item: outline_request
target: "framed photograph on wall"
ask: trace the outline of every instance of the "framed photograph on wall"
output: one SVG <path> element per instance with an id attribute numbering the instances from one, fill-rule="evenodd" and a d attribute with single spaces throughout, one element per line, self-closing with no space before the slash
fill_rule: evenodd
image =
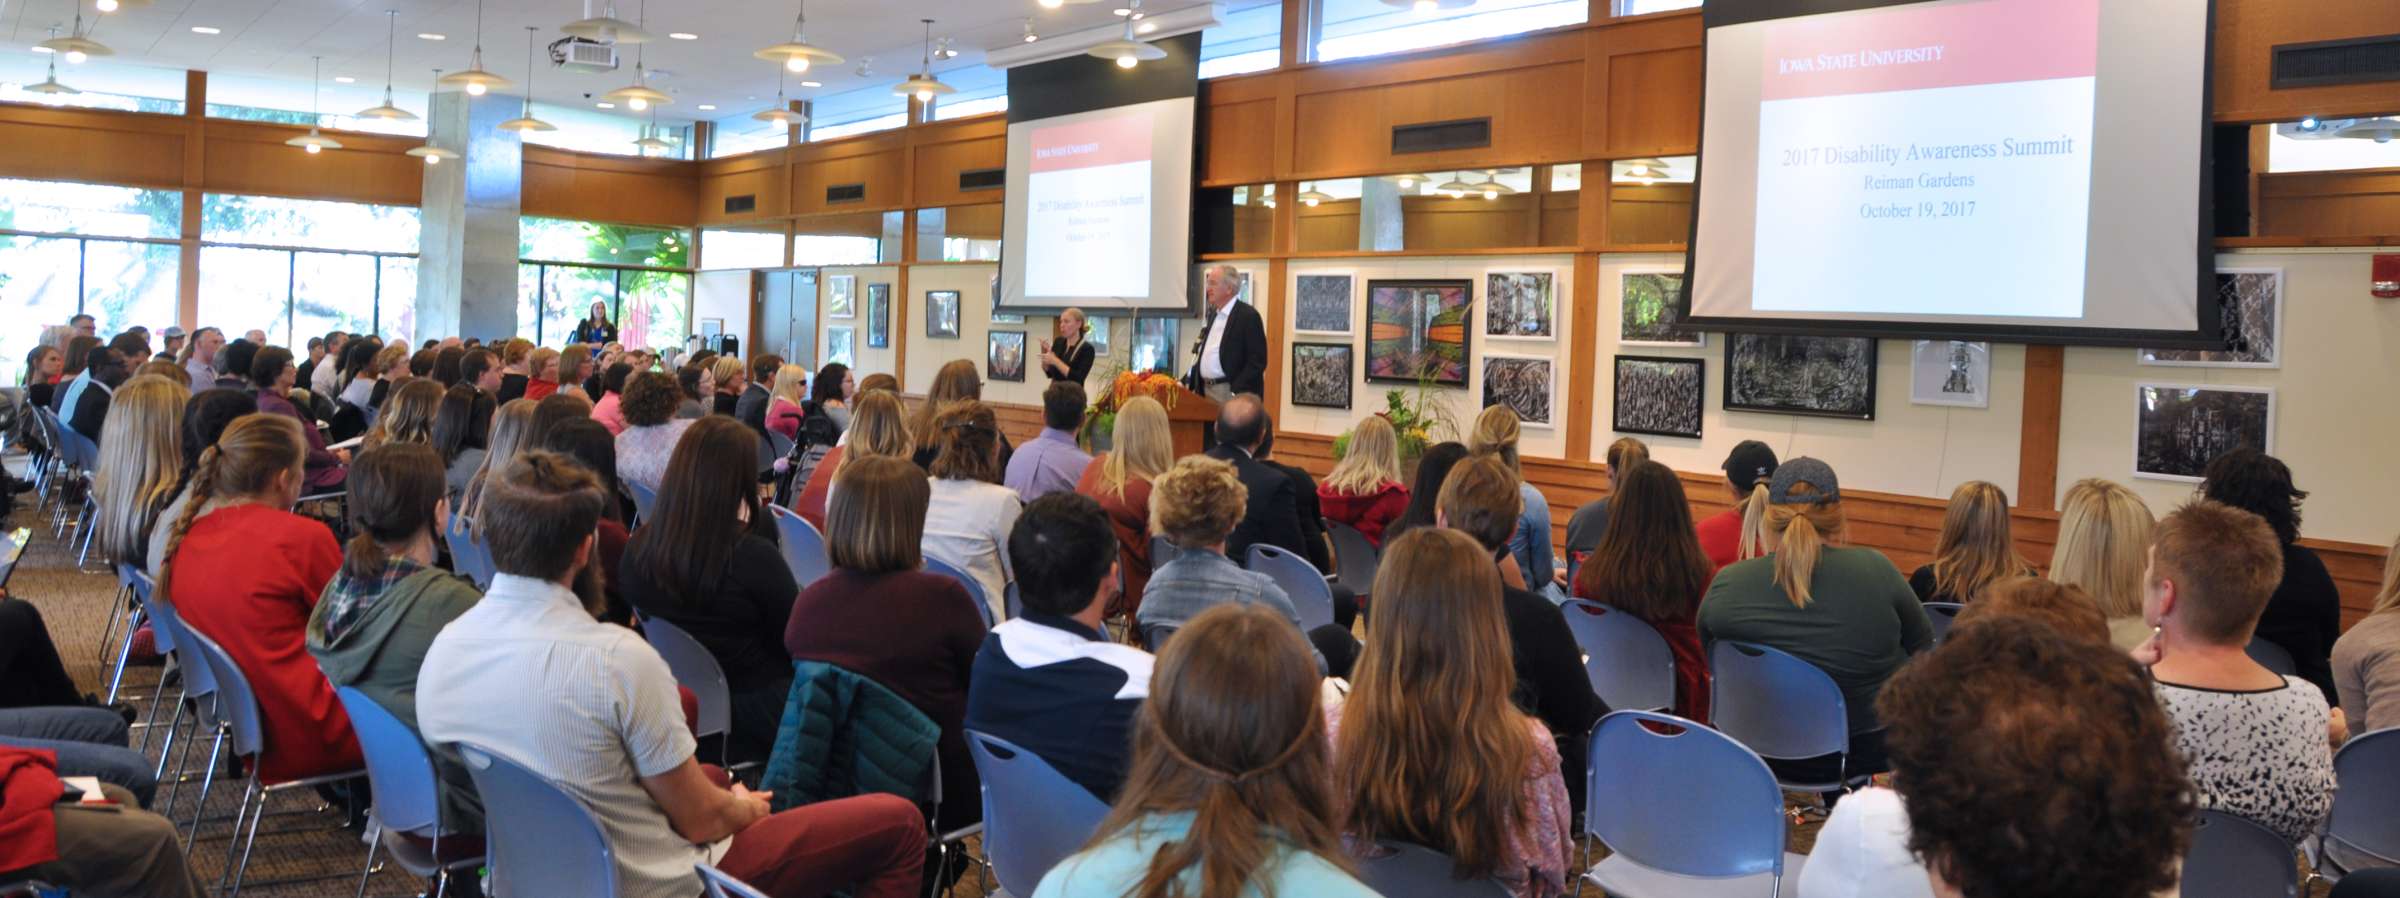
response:
<path id="1" fill-rule="evenodd" d="M 1699 439 L 1702 433 L 1705 375 L 1703 359 L 1619 355 L 1614 358 L 1612 430 L 1618 432 Z"/>
<path id="2" fill-rule="evenodd" d="M 855 341 L 855 328 L 848 326 L 828 327 L 826 334 L 825 362 L 830 363 L 838 363 L 848 366 L 856 366 Z"/>
<path id="3" fill-rule="evenodd" d="M 1740 334 L 1728 334 L 1725 343 L 1724 407 L 1728 410 L 1874 420 L 1877 343 L 1875 338 Z"/>
<path id="4" fill-rule="evenodd" d="M 1620 345 L 1701 347 L 1706 345 L 1707 333 L 1682 325 L 1676 305 L 1682 289 L 1681 271 L 1627 271 L 1620 280 Z"/>
<path id="5" fill-rule="evenodd" d="M 1110 353 L 1112 319 L 1108 316 L 1091 315 L 1086 317 L 1087 333 L 1084 340 L 1093 347 L 1096 357 L 1105 357 Z"/>
<path id="6" fill-rule="evenodd" d="M 2274 389 L 2244 386 L 2143 383 L 2135 385 L 2136 427 L 2133 451 L 2133 477 L 2198 483 L 2207 464 L 2227 451 L 2245 447 L 2272 454 L 2274 450 Z"/>
<path id="7" fill-rule="evenodd" d="M 1473 281 L 1462 279 L 1429 279 L 1421 280 L 1370 280 L 1367 285 L 1368 307 L 1366 377 L 1369 382 L 1417 383 L 1421 378 L 1443 386 L 1466 386 L 1470 357 L 1470 331 Z"/>
<path id="8" fill-rule="evenodd" d="M 1990 343 L 1985 342 L 1919 340 L 1911 344 L 1911 403 L 1924 405 L 1988 408 L 1991 359 Z"/>
<path id="9" fill-rule="evenodd" d="M 1179 338 L 1179 320 L 1172 318 L 1154 318 L 1136 317 L 1133 321 L 1133 331 L 1128 370 L 1141 371 L 1154 371 L 1180 377 L 1180 373 L 1176 368 L 1176 342 Z"/>
<path id="10" fill-rule="evenodd" d="M 2279 268 L 2229 268 L 2216 271 L 2216 285 L 2222 320 L 2223 349 L 2211 350 L 2177 349 L 2137 349 L 2137 359 L 2143 365 L 2278 369 L 2283 312 L 2283 270 Z"/>
<path id="11" fill-rule="evenodd" d="M 824 315 L 829 319 L 851 319 L 856 317 L 855 275 L 828 275 L 824 280 L 825 290 Z"/>
<path id="12" fill-rule="evenodd" d="M 1496 339 L 1552 340 L 1556 338 L 1554 272 L 1491 272 L 1486 275 L 1484 335 Z"/>
<path id="13" fill-rule="evenodd" d="M 1292 401 L 1295 405 L 1320 408 L 1347 409 L 1351 408 L 1354 367 L 1354 346 L 1344 343 L 1293 343 Z"/>
<path id="14" fill-rule="evenodd" d="M 1026 347 L 1027 334 L 1022 331 L 990 331 L 988 337 L 987 378 L 994 381 L 1021 382 L 1025 381 L 1027 364 Z"/>
<path id="15" fill-rule="evenodd" d="M 1505 405 L 1515 411 L 1523 426 L 1548 428 L 1554 425 L 1555 366 L 1550 357 L 1486 355 L 1482 361 L 1482 406 Z"/>
<path id="16" fill-rule="evenodd" d="M 1218 264 L 1213 262 L 1194 265 L 1188 289 L 1192 298 L 1199 299 L 1205 296 L 1206 274 L 1208 269 Z M 1249 271 L 1236 268 L 1239 287 L 1236 294 L 1237 301 L 1255 305 L 1252 284 L 1252 277 Z"/>
<path id="17" fill-rule="evenodd" d="M 1294 330 L 1307 333 L 1348 335 L 1352 333 L 1353 276 L 1349 274 L 1301 274 L 1296 277 Z"/>
<path id="18" fill-rule="evenodd" d="M 959 291 L 930 291 L 926 293 L 926 308 L 927 336 L 931 338 L 956 339 L 960 337 L 960 296 Z"/>
<path id="19" fill-rule="evenodd" d="M 872 348 L 890 348 L 890 308 L 891 284 L 877 283 L 866 286 L 866 311 L 867 347 Z"/>

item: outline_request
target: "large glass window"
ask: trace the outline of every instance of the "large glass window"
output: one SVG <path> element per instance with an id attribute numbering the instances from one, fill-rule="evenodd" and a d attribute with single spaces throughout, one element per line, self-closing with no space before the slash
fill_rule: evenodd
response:
<path id="1" fill-rule="evenodd" d="M 878 264 L 899 261 L 905 213 L 895 210 L 886 212 L 840 213 L 800 217 L 794 227 L 792 264 L 802 266 Z"/>
<path id="2" fill-rule="evenodd" d="M 681 229 L 618 224 L 528 216 L 520 221 L 520 257 L 526 260 L 600 263 L 620 265 L 684 269 L 690 265 L 688 233 Z"/>
<path id="3" fill-rule="evenodd" d="M 0 230 L 116 237 L 171 239 L 179 237 L 182 205 L 182 192 L 71 182 L 0 179 Z"/>
<path id="4" fill-rule="evenodd" d="M 1608 217 L 1608 246 L 1681 244 L 1689 241 L 1694 211 L 1694 180 L 1697 169 L 1696 156 L 1676 156 L 1613 161 L 1609 163 L 1610 175 L 1607 185 Z"/>
<path id="5" fill-rule="evenodd" d="M 785 249 L 783 228 L 779 225 L 768 229 L 747 230 L 743 229 L 703 230 L 700 237 L 702 246 L 700 267 L 704 269 L 771 268 L 783 266 Z"/>
<path id="6" fill-rule="evenodd" d="M 1526 32 L 1584 23 L 1590 14 L 1588 0 L 1483 0 L 1470 6 L 1451 9 L 1391 5 L 1381 0 L 1321 0 L 1310 58 L 1320 61 L 1358 58 L 1489 39 Z"/>
<path id="7" fill-rule="evenodd" d="M 931 119 L 945 120 L 1002 111 L 1007 108 L 1007 79 L 1004 71 L 981 65 L 963 67 L 941 73 L 942 80 L 955 88 L 957 93 L 937 97 L 931 111 Z"/>
<path id="8" fill-rule="evenodd" d="M 789 126 L 781 123 L 760 121 L 751 117 L 752 113 L 763 111 L 769 107 L 760 107 L 749 112 L 713 121 L 710 133 L 708 153 L 710 158 L 722 157 L 782 148 L 789 144 Z"/>
<path id="9" fill-rule="evenodd" d="M 357 83 L 345 85 L 332 81 L 338 73 L 328 71 L 325 84 L 313 97 L 309 81 L 212 72 L 207 88 L 209 101 L 204 112 L 211 117 L 307 126 L 312 124 L 331 129 L 414 136 L 427 135 L 428 96 L 422 87 L 393 90 L 393 103 L 418 115 L 417 119 L 397 120 L 358 117 L 354 113 L 383 103 L 381 80 L 361 77 Z"/>
<path id="10" fill-rule="evenodd" d="M 180 233 L 181 192 L 65 182 L 0 179 L 0 306 L 13 326 L 0 329 L 0 383 L 15 384 L 21 377 L 25 356 L 39 339 L 44 325 L 63 324 L 76 313 L 95 315 L 97 331 L 105 337 L 140 324 L 156 331 L 176 323 L 180 255 L 172 240 Z"/>
<path id="11" fill-rule="evenodd" d="M 413 207 L 228 194 L 206 194 L 203 198 L 201 238 L 204 242 L 412 254 L 417 252 L 421 230 L 420 210 Z"/>
<path id="12" fill-rule="evenodd" d="M 814 101 L 806 140 L 817 141 L 902 127 L 907 124 L 907 97 L 893 93 L 888 83 L 876 83 L 871 85 L 822 97 Z"/>
<path id="13" fill-rule="evenodd" d="M 1300 182 L 1290 200 L 1296 203 L 1297 248 L 1304 252 L 1379 252 L 1409 250 L 1460 250 L 1574 246 L 1578 241 L 1580 165 L 1557 165 L 1411 173 L 1376 177 Z M 1235 214 L 1237 239 L 1243 235 L 1245 220 L 1254 235 L 1267 229 L 1267 215 L 1237 189 Z"/>
<path id="14" fill-rule="evenodd" d="M 991 203 L 957 207 L 920 209 L 917 213 L 917 233 L 918 261 L 937 262 L 998 261 L 1001 252 L 1002 204 Z"/>
<path id="15" fill-rule="evenodd" d="M 411 336 L 416 289 L 414 255 L 419 249 L 421 218 L 418 208 L 251 195 L 209 194 L 203 197 L 199 324 L 234 331 L 262 328 L 274 344 L 293 346 L 332 330 L 379 334 L 396 339 Z"/>
<path id="16" fill-rule="evenodd" d="M 594 302 L 604 303 L 620 326 L 621 342 L 658 348 L 680 347 L 687 331 L 691 245 L 689 232 L 677 229 L 547 218 L 525 217 L 520 223 L 519 335 L 548 346 L 563 345 Z"/>
<path id="17" fill-rule="evenodd" d="M 691 158 L 689 125 L 663 121 L 651 129 L 649 119 L 634 116 L 609 104 L 604 109 L 537 103 L 532 104 L 535 117 L 553 124 L 557 130 L 520 132 L 525 143 L 575 151 L 630 156 L 650 156 L 660 158 Z M 646 152 L 634 144 L 644 136 L 646 128 L 671 145 L 670 150 Z"/>
<path id="18" fill-rule="evenodd" d="M 1205 79 L 1271 69 L 1279 65 L 1282 17 L 1281 0 L 1222 0 L 1219 4 L 1219 25 L 1203 31 L 1199 78 Z"/>
<path id="19" fill-rule="evenodd" d="M 1629 16 L 1683 9 L 1701 7 L 1701 0 L 1616 0 L 1617 15 Z"/>

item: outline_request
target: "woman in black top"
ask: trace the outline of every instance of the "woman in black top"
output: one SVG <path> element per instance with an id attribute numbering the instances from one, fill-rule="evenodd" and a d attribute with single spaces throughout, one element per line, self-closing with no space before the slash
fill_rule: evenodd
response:
<path id="1" fill-rule="evenodd" d="M 570 342 L 594 345 L 603 345 L 617 340 L 617 328 L 608 317 L 607 303 L 596 300 L 591 305 L 587 318 L 581 321 L 573 333 Z"/>
<path id="2" fill-rule="evenodd" d="M 683 629 L 708 650 L 724 670 L 732 693 L 732 727 L 728 745 L 732 762 L 765 761 L 772 751 L 792 673 L 791 659 L 781 639 L 799 588 L 773 539 L 775 528 L 757 494 L 757 434 L 735 418 L 711 415 L 692 423 L 672 455 L 652 513 L 631 535 L 620 565 L 621 594 L 644 618 L 662 620 Z"/>
<path id="3" fill-rule="evenodd" d="M 1082 386 L 1092 366 L 1096 355 L 1094 348 L 1085 339 L 1089 327 L 1084 313 L 1079 308 L 1070 308 L 1063 311 L 1056 321 L 1055 339 L 1042 350 L 1041 361 L 1043 369 L 1052 381 L 1070 381 Z"/>
<path id="4" fill-rule="evenodd" d="M 2241 448 L 2219 456 L 2205 468 L 2200 491 L 2205 498 L 2248 511 L 2264 519 L 2277 536 L 2283 551 L 2282 579 L 2258 620 L 2254 635 L 2282 647 L 2294 658 L 2295 674 L 2320 688 L 2329 703 L 2338 702 L 2330 668 L 2330 651 L 2340 635 L 2340 595 L 2326 567 L 2313 550 L 2296 545 L 2303 501 L 2308 493 L 2295 487 L 2290 469 L 2284 462 L 2255 449 Z"/>

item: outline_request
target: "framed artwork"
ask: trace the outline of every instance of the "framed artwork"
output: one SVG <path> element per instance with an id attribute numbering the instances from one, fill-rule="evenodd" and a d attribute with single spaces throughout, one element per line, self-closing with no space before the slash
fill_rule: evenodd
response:
<path id="1" fill-rule="evenodd" d="M 1877 342 L 1874 338 L 1731 334 L 1726 338 L 1724 408 L 1731 410 L 1874 420 Z"/>
<path id="2" fill-rule="evenodd" d="M 1487 273 L 1485 297 L 1485 335 L 1497 339 L 1556 339 L 1554 273 L 1550 272 Z"/>
<path id="3" fill-rule="evenodd" d="M 1682 325 L 1677 304 L 1682 288 L 1681 272 L 1645 271 L 1624 273 L 1620 283 L 1620 345 L 1639 346 L 1706 346 L 1706 333 Z"/>
<path id="4" fill-rule="evenodd" d="M 1195 306 L 1204 308 L 1206 277 L 1207 270 L 1219 263 L 1207 263 L 1193 266 L 1191 279 L 1188 287 L 1190 296 L 1195 300 Z M 1239 285 L 1236 295 L 1237 301 L 1254 304 L 1254 299 L 1251 273 L 1246 270 L 1236 269 Z"/>
<path id="5" fill-rule="evenodd" d="M 1483 358 L 1482 377 L 1483 406 L 1504 405 L 1514 410 L 1523 425 L 1533 427 L 1553 427 L 1554 365 L 1552 358 L 1487 355 Z"/>
<path id="6" fill-rule="evenodd" d="M 1112 320 L 1109 316 L 1087 315 L 1086 324 L 1088 329 L 1084 340 L 1093 347 L 1096 358 L 1109 355 Z"/>
<path id="7" fill-rule="evenodd" d="M 1698 439 L 1702 433 L 1705 373 L 1704 360 L 1690 358 L 1650 357 L 1619 355 L 1614 358 L 1614 395 L 1612 405 L 1612 431 Z"/>
<path id="8" fill-rule="evenodd" d="M 1026 376 L 1027 358 L 1026 333 L 1022 331 L 990 331 L 988 337 L 987 378 L 993 381 L 1024 382 Z"/>
<path id="9" fill-rule="evenodd" d="M 1296 277 L 1296 287 L 1294 328 L 1298 331 L 1311 333 L 1349 335 L 1352 330 L 1353 277 L 1348 274 L 1303 274 Z"/>
<path id="10" fill-rule="evenodd" d="M 1133 329 L 1129 370 L 1162 372 L 1172 376 L 1178 374 L 1176 367 L 1175 345 L 1179 337 L 1179 320 L 1172 318 L 1152 318 L 1136 317 L 1133 321 Z"/>
<path id="11" fill-rule="evenodd" d="M 839 363 L 848 366 L 855 366 L 855 328 L 848 326 L 840 326 L 827 328 L 825 359 L 826 363 Z"/>
<path id="12" fill-rule="evenodd" d="M 1988 408 L 1991 355 L 1990 343 L 1982 342 L 1919 340 L 1911 344 L 1911 403 L 1925 405 Z"/>
<path id="13" fill-rule="evenodd" d="M 927 291 L 926 296 L 927 337 L 932 338 L 957 339 L 960 335 L 960 295 L 958 291 Z"/>
<path id="14" fill-rule="evenodd" d="M 1473 281 L 1461 279 L 1435 280 L 1369 280 L 1366 377 L 1371 382 L 1415 383 L 1422 377 L 1440 385 L 1465 386 L 1471 350 L 1469 329 Z"/>
<path id="15" fill-rule="evenodd" d="M 825 316 L 830 319 L 849 319 L 856 318 L 855 275 L 830 275 L 825 278 Z"/>
<path id="16" fill-rule="evenodd" d="M 999 275 L 996 269 L 990 277 L 991 319 L 992 323 L 1023 324 L 1027 318 L 1021 313 L 1001 313 L 1000 308 L 1001 293 Z"/>
<path id="17" fill-rule="evenodd" d="M 1354 358 L 1354 346 L 1344 343 L 1293 343 L 1292 400 L 1295 405 L 1321 408 L 1346 409 L 1351 408 Z"/>
<path id="18" fill-rule="evenodd" d="M 890 308 L 891 284 L 877 283 L 868 285 L 866 293 L 866 309 L 867 347 L 872 348 L 888 348 L 890 344 Z"/>
<path id="19" fill-rule="evenodd" d="M 2245 447 L 2272 454 L 2274 450 L 2274 389 L 2261 387 L 2144 383 L 2136 385 L 2136 424 L 2133 477 L 2198 483 L 2207 464 L 2227 451 Z"/>
<path id="20" fill-rule="evenodd" d="M 2278 368 L 2280 364 L 2279 347 L 2283 313 L 2283 270 L 2278 268 L 2237 268 L 2217 270 L 2215 282 L 2222 320 L 2223 350 L 2169 349 L 2137 349 L 2137 360 L 2144 365 L 2246 368 Z"/>

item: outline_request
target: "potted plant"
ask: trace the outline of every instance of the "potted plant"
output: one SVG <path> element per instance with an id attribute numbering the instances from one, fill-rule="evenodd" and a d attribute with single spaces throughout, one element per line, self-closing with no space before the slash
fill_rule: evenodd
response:
<path id="1" fill-rule="evenodd" d="M 1109 381 L 1109 386 L 1094 399 L 1077 430 L 1077 442 L 1088 452 L 1097 453 L 1111 449 L 1115 416 L 1124 403 L 1137 396 L 1149 396 L 1171 411 L 1184 390 L 1175 377 L 1161 372 L 1122 370 Z"/>

